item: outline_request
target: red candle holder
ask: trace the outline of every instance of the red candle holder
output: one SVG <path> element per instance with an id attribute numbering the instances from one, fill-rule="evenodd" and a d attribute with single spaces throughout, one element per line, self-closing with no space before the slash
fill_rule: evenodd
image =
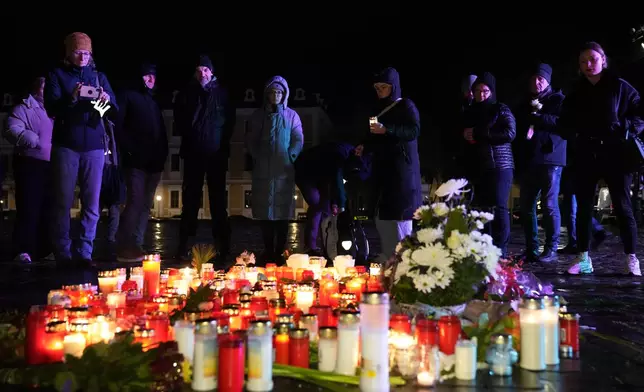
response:
<path id="1" fill-rule="evenodd" d="M 255 316 L 259 313 L 268 312 L 269 306 L 269 304 L 266 298 L 267 297 L 260 297 L 254 296 L 251 298 L 250 305 L 250 309 Z"/>
<path id="2" fill-rule="evenodd" d="M 32 365 L 42 364 L 46 362 L 46 351 L 43 342 L 45 341 L 46 327 L 50 313 L 46 310 L 46 306 L 32 306 L 26 318 L 25 353 L 25 357 L 27 364 Z"/>
<path id="3" fill-rule="evenodd" d="M 416 323 L 415 337 L 419 345 L 426 345 L 433 346 L 438 344 L 439 331 L 437 322 L 435 320 L 425 319 L 419 319 Z"/>
<path id="4" fill-rule="evenodd" d="M 333 323 L 333 311 L 331 307 L 327 305 L 314 305 L 309 308 L 309 313 L 317 315 L 319 328 L 328 327 L 333 327 L 338 325 Z"/>
<path id="5" fill-rule="evenodd" d="M 239 304 L 240 300 L 240 296 L 239 291 L 229 290 L 225 290 L 223 293 L 223 303 L 224 307 L 230 305 Z"/>
<path id="6" fill-rule="evenodd" d="M 223 334 L 219 336 L 219 348 L 218 361 L 219 369 L 217 378 L 218 382 L 217 388 L 219 391 L 234 392 L 240 392 L 243 390 L 244 378 L 245 356 L 243 340 L 233 334 Z"/>
<path id="7" fill-rule="evenodd" d="M 440 351 L 447 355 L 452 355 L 455 351 L 455 346 L 461 333 L 461 321 L 457 316 L 451 315 L 453 316 L 443 316 L 438 320 L 439 338 L 438 343 Z"/>
<path id="8" fill-rule="evenodd" d="M 273 341 L 273 345 L 275 352 L 275 363 L 283 365 L 289 365 L 289 338 L 290 324 L 286 323 L 279 323 L 275 325 L 274 332 Z"/>
<path id="9" fill-rule="evenodd" d="M 54 321 L 47 324 L 46 329 L 45 338 L 43 342 L 44 358 L 44 363 L 56 363 L 61 362 L 64 356 L 64 338 L 67 333 L 66 321 Z"/>
<path id="10" fill-rule="evenodd" d="M 304 368 L 309 368 L 309 334 L 307 329 L 297 328 L 299 329 L 292 329 L 289 333 L 289 365 L 292 366 Z"/>
<path id="11" fill-rule="evenodd" d="M 169 319 L 167 314 L 163 312 L 156 312 L 149 315 L 146 320 L 146 328 L 154 330 L 154 342 L 164 342 L 168 341 L 169 329 Z"/>
<path id="12" fill-rule="evenodd" d="M 409 317 L 405 314 L 391 314 L 389 322 L 389 329 L 390 329 L 396 332 L 407 334 L 411 334 L 411 323 Z"/>
<path id="13" fill-rule="evenodd" d="M 313 271 L 309 270 L 304 270 L 302 274 L 302 281 L 311 281 L 315 279 L 315 276 Z"/>

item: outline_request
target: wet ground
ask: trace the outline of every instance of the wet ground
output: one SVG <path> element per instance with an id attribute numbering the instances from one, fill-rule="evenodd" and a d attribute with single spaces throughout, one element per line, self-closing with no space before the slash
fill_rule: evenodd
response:
<path id="1" fill-rule="evenodd" d="M 591 276 L 568 276 L 564 274 L 571 257 L 563 255 L 557 263 L 549 265 L 529 264 L 524 268 L 533 271 L 542 281 L 553 283 L 556 292 L 568 301 L 569 310 L 581 314 L 581 324 L 587 328 L 582 337 L 582 360 L 565 363 L 566 371 L 545 372 L 536 379 L 530 374 L 517 375 L 519 380 L 525 380 L 525 390 L 529 386 L 555 391 L 589 391 L 644 390 L 644 279 L 620 276 L 624 259 L 619 237 L 613 236 L 606 240 L 598 250 L 592 253 L 596 273 Z M 56 271 L 51 263 L 36 263 L 28 268 L 9 261 L 11 242 L 10 235 L 11 221 L 4 221 L 0 233 L 0 298 L 0 309 L 25 308 L 32 304 L 45 303 L 47 292 L 64 284 L 96 282 L 96 273 L 82 272 L 70 272 L 63 274 Z M 178 221 L 151 222 L 146 237 L 146 245 L 156 253 L 162 253 L 165 265 L 174 265 L 175 261 L 165 256 L 174 254 L 178 233 Z M 233 222 L 233 248 L 231 254 L 235 255 L 247 250 L 261 254 L 262 244 L 260 228 L 248 220 L 235 218 Z M 107 243 L 105 239 L 106 223 L 100 222 L 95 248 L 95 255 L 99 268 L 111 269 L 120 264 L 100 260 L 108 259 Z M 295 250 L 301 250 L 301 237 L 302 223 L 291 223 L 289 235 L 289 246 Z M 518 254 L 522 252 L 523 240 L 520 227 L 515 226 L 512 235 L 511 252 Z M 210 239 L 209 222 L 201 222 L 197 241 L 207 243 Z M 372 253 L 379 252 L 379 247 L 373 226 L 367 224 L 367 232 L 371 240 Z M 483 390 L 483 378 L 477 387 L 461 386 L 443 387 L 439 389 L 466 391 Z M 644 232 L 638 242 L 638 254 L 644 261 Z M 514 390 L 497 386 L 492 390 Z"/>

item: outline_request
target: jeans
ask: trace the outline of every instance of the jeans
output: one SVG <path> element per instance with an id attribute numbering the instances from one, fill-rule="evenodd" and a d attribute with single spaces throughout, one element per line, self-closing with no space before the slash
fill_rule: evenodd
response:
<path id="1" fill-rule="evenodd" d="M 208 186 L 209 203 L 210 207 L 212 234 L 215 241 L 215 246 L 219 257 L 225 257 L 230 249 L 230 242 L 231 228 L 228 220 L 226 183 L 227 165 L 227 157 L 221 154 L 208 157 L 197 156 L 184 159 L 183 193 L 183 204 L 180 229 L 180 248 L 184 248 L 190 236 L 195 236 L 198 223 L 198 214 L 203 193 L 204 175 Z"/>
<path id="2" fill-rule="evenodd" d="M 491 225 L 493 242 L 496 246 L 500 248 L 503 255 L 506 255 L 510 237 L 510 213 L 508 204 L 513 182 L 513 169 L 500 169 L 483 172 L 477 185 L 478 193 L 477 199 L 481 206 L 487 209 L 491 209 L 494 214 L 494 219 Z"/>
<path id="3" fill-rule="evenodd" d="M 150 210 L 154 202 L 154 197 L 156 190 L 161 178 L 161 173 L 151 173 L 138 169 L 131 168 L 126 170 L 127 197 L 126 206 L 123 212 L 122 222 L 119 229 L 118 237 L 120 243 L 127 247 L 134 246 L 142 246 L 144 242 L 145 232 L 149 218 Z"/>
<path id="4" fill-rule="evenodd" d="M 563 199 L 561 207 L 563 219 L 563 223 L 567 229 L 568 246 L 577 247 L 577 199 L 575 195 L 575 183 L 574 181 L 575 169 L 570 166 L 564 169 L 561 184 L 561 190 L 563 195 Z M 603 227 L 593 215 L 591 218 L 591 227 L 592 233 L 594 236 L 597 232 L 604 231 Z"/>
<path id="5" fill-rule="evenodd" d="M 46 256 L 49 252 L 48 214 L 49 214 L 48 192 L 50 179 L 50 162 L 26 156 L 22 156 L 15 154 L 13 167 L 15 184 L 16 219 L 14 229 L 14 252 L 18 254 L 27 253 L 34 259 Z"/>
<path id="6" fill-rule="evenodd" d="M 115 204 L 111 205 L 105 206 L 108 210 L 108 230 L 107 237 L 108 241 L 112 243 L 116 241 L 116 237 L 119 226 L 121 213 L 119 204 Z"/>
<path id="7" fill-rule="evenodd" d="M 307 214 L 307 218 L 304 236 L 305 246 L 309 249 L 317 249 L 318 234 L 321 222 L 326 216 L 330 215 L 331 203 L 328 187 L 314 180 L 302 180 L 296 183 L 305 200 L 308 205 Z"/>
<path id="8" fill-rule="evenodd" d="M 99 202 L 105 156 L 103 150 L 94 150 L 86 152 L 77 152 L 67 148 L 55 146 L 52 150 L 52 164 L 54 184 L 53 189 L 53 204 L 51 224 L 51 234 L 55 249 L 54 252 L 57 259 L 64 260 L 76 257 L 83 259 L 91 259 L 92 255 L 97 223 L 100 217 Z M 77 180 L 80 187 L 80 199 L 81 205 L 79 238 L 72 254 L 72 242 L 69 235 L 70 223 L 70 210 L 74 200 Z"/>
<path id="9" fill-rule="evenodd" d="M 588 160 L 587 164 L 582 167 L 577 167 L 576 176 L 576 194 L 578 201 L 578 217 L 577 222 L 578 248 L 581 253 L 589 250 L 593 226 L 592 221 L 593 205 L 598 181 L 602 177 L 607 184 L 618 221 L 625 254 L 634 254 L 637 241 L 637 227 L 633 213 L 630 191 L 632 180 L 632 173 L 623 173 L 619 170 L 612 169 L 609 162 L 603 162 L 603 160 Z"/>
<path id="10" fill-rule="evenodd" d="M 286 246 L 289 220 L 261 220 L 261 227 L 265 250 L 266 255 L 271 256 L 278 259 L 284 251 Z"/>
<path id="11" fill-rule="evenodd" d="M 546 234 L 544 250 L 556 250 L 559 240 L 561 221 L 558 198 L 563 166 L 539 165 L 530 168 L 526 170 L 521 186 L 520 203 L 527 251 L 532 252 L 538 249 L 537 200 L 541 194 L 541 205 L 543 213 L 543 224 Z"/>
<path id="12" fill-rule="evenodd" d="M 377 217 L 375 220 L 376 226 L 380 239 L 381 249 L 381 253 L 379 256 L 377 261 L 381 263 L 386 263 L 389 258 L 395 253 L 395 249 L 398 243 L 412 232 L 413 224 L 412 220 L 394 221 L 396 220 L 381 220 Z"/>

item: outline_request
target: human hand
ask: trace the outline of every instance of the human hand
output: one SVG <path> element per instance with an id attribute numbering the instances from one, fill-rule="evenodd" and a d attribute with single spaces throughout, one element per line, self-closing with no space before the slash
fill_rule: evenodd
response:
<path id="1" fill-rule="evenodd" d="M 386 128 L 380 123 L 372 123 L 374 124 L 370 124 L 370 129 L 371 133 L 376 134 L 382 134 L 386 133 Z"/>
<path id="2" fill-rule="evenodd" d="M 108 93 L 106 92 L 101 88 L 101 91 L 99 96 L 99 100 L 104 102 L 108 102 L 110 101 L 110 97 Z"/>
<path id="3" fill-rule="evenodd" d="M 78 82 L 72 93 L 72 99 L 74 100 L 78 100 L 80 92 L 80 90 L 83 84 L 81 83 L 83 82 Z"/>

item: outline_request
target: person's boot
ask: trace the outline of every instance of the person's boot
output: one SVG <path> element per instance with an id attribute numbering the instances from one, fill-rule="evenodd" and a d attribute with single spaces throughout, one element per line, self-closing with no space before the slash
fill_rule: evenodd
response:
<path id="1" fill-rule="evenodd" d="M 557 261 L 558 257 L 557 248 L 556 244 L 551 246 L 547 246 L 545 247 L 543 252 L 539 256 L 539 261 L 542 263 L 549 263 Z"/>
<path id="2" fill-rule="evenodd" d="M 520 259 L 522 259 L 526 262 L 538 262 L 540 256 L 537 250 L 533 249 L 532 250 L 528 249 L 520 256 Z"/>

